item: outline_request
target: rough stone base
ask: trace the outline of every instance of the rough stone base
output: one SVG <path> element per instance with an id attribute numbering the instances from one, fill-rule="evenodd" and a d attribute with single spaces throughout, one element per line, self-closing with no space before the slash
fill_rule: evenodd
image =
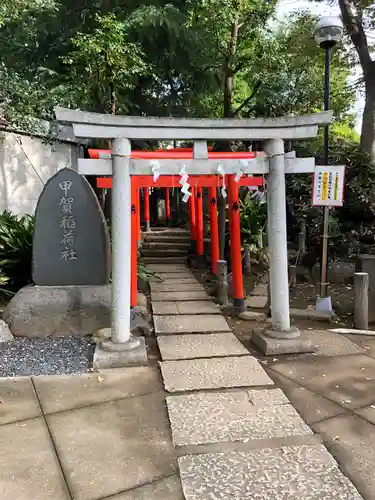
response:
<path id="1" fill-rule="evenodd" d="M 98 286 L 29 286 L 22 289 L 14 296 L 7 306 L 4 313 L 4 320 L 9 326 L 11 332 L 16 336 L 34 337 L 65 336 L 75 335 L 82 336 L 89 335 L 103 328 L 109 328 L 111 321 L 111 285 L 100 285 Z M 147 308 L 141 305 L 132 309 L 131 320 L 131 330 L 140 329 L 145 336 L 151 333 Z M 138 299 L 143 302 L 142 294 L 138 294 Z"/>
<path id="2" fill-rule="evenodd" d="M 91 334 L 102 328 L 110 327 L 111 305 L 111 285 L 100 285 L 98 286 L 30 286 L 22 288 L 12 299 L 7 306 L 4 313 L 4 319 L 9 326 L 14 336 L 37 337 L 83 335 Z"/>
<path id="3" fill-rule="evenodd" d="M 112 368 L 119 368 L 133 366 L 144 366 L 148 365 L 147 352 L 144 338 L 139 338 L 140 344 L 135 348 L 131 350 L 115 352 L 104 351 L 98 343 L 95 349 L 93 363 L 93 368 L 97 370 Z"/>
<path id="4" fill-rule="evenodd" d="M 301 337 L 289 339 L 280 339 L 268 337 L 263 333 L 257 332 L 253 332 L 252 337 L 252 341 L 260 350 L 263 354 L 268 355 L 285 354 L 306 353 L 315 352 L 316 348 L 311 340 Z"/>
<path id="5" fill-rule="evenodd" d="M 14 338 L 8 326 L 5 321 L 1 320 L 0 321 L 0 343 L 5 342 L 7 342 L 13 340 Z"/>

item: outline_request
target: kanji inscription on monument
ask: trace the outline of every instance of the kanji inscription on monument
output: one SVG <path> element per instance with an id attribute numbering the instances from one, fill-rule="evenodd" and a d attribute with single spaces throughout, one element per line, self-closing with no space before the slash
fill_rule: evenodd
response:
<path id="1" fill-rule="evenodd" d="M 41 195 L 36 209 L 35 228 L 33 243 L 33 279 L 36 285 L 99 285 L 108 283 L 110 274 L 109 241 L 108 232 L 104 216 L 94 192 L 86 179 L 71 169 L 62 169 L 47 182 Z"/>

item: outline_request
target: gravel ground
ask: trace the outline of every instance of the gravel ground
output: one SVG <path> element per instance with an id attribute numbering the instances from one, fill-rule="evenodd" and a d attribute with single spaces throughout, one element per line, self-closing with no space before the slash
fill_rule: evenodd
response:
<path id="1" fill-rule="evenodd" d="M 70 337 L 66 338 L 18 338 L 14 340 L 0 344 L 0 377 L 13 376 L 47 375 L 64 374 L 74 374 L 87 372 L 92 365 L 94 346 L 89 339 L 80 337 Z"/>

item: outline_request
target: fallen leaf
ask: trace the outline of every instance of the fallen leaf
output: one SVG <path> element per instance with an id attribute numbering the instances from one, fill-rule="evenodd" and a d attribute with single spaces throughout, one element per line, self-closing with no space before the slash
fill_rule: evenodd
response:
<path id="1" fill-rule="evenodd" d="M 367 382 L 368 381 L 371 381 L 372 379 L 373 378 L 366 377 Z"/>
<path id="2" fill-rule="evenodd" d="M 326 377 L 326 374 L 322 374 L 322 377 Z"/>
<path id="3" fill-rule="evenodd" d="M 351 400 L 344 400 L 343 403 L 347 404 L 351 404 Z"/>
<path id="4" fill-rule="evenodd" d="M 98 382 L 100 383 L 104 381 L 104 377 L 98 376 L 97 379 Z"/>
<path id="5" fill-rule="evenodd" d="M 4 403 L 3 400 L 0 400 L 0 404 L 3 404 Z"/>
<path id="6" fill-rule="evenodd" d="M 339 436 L 335 436 L 333 439 L 333 442 L 335 442 L 340 440 L 340 437 Z"/>
<path id="7" fill-rule="evenodd" d="M 373 409 L 375 409 L 375 405 L 373 405 L 369 406 Z"/>

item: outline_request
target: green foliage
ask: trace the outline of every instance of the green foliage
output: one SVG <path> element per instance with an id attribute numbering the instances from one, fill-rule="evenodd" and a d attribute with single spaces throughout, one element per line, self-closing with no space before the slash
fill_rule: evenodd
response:
<path id="1" fill-rule="evenodd" d="M 120 7 L 117 0 L 102 2 L 95 0 L 68 0 L 58 3 L 54 1 L 6 0 L 0 4 L 4 12 L 0 34 L 2 46 L 0 57 L 0 114 L 21 128 L 24 121 L 29 131 L 35 125 L 29 117 L 53 119 L 53 107 L 57 105 L 94 111 L 141 115 L 222 117 L 225 113 L 238 117 L 303 113 L 321 109 L 324 57 L 311 38 L 313 18 L 304 14 L 290 18 L 282 25 L 273 19 L 276 1 L 250 0 L 155 0 L 140 2 L 130 0 Z M 335 50 L 332 74 L 332 103 L 337 116 L 345 116 L 353 101 L 353 90 L 346 86 L 349 65 L 340 50 Z"/>
<path id="2" fill-rule="evenodd" d="M 251 194 L 249 191 L 244 200 L 240 200 L 240 213 L 241 235 L 242 243 L 254 245 L 259 247 L 262 243 L 262 238 L 266 227 L 267 211 L 266 204 L 261 204 L 251 198 Z"/>
<path id="3" fill-rule="evenodd" d="M 346 165 L 346 179 L 344 191 L 344 203 L 343 207 L 335 209 L 330 220 L 331 245 L 345 234 L 353 230 L 358 232 L 361 227 L 372 228 L 375 221 L 375 193 L 373 187 L 375 183 L 375 163 L 371 161 L 371 157 L 362 151 L 357 136 L 347 124 L 335 124 L 331 127 L 330 138 L 330 148 L 329 163 L 333 165 Z M 312 176 L 308 175 L 286 176 L 287 188 L 287 194 L 293 199 L 297 220 L 305 219 L 309 231 L 311 243 L 318 245 L 322 221 L 320 209 L 311 206 L 312 190 Z M 298 156 L 314 156 L 318 165 L 323 165 L 323 136 L 321 132 L 316 139 L 311 141 L 302 141 L 294 145 Z"/>
<path id="4" fill-rule="evenodd" d="M 16 292 L 21 288 L 32 283 L 32 248 L 35 218 L 29 215 L 17 216 L 8 211 L 3 211 L 0 216 L 0 294 L 11 295 Z M 142 263 L 138 262 L 138 278 L 147 283 L 151 281 L 162 281 L 159 277 Z"/>
<path id="5" fill-rule="evenodd" d="M 7 289 L 11 291 L 16 291 L 22 287 L 31 283 L 32 255 L 32 245 L 34 226 L 34 218 L 28 215 L 22 216 L 17 216 L 5 210 L 0 216 L 0 277 L 2 285 Z"/>
<path id="6" fill-rule="evenodd" d="M 138 261 L 138 279 L 144 282 L 145 283 L 149 283 L 152 281 L 156 281 L 161 282 L 162 280 L 158 275 L 149 269 L 148 269 L 146 265 Z"/>
<path id="7" fill-rule="evenodd" d="M 261 57 L 256 59 L 252 67 L 253 74 L 262 74 L 262 84 L 256 96 L 256 101 L 254 105 L 254 114 L 258 116 L 278 116 L 294 114 L 304 114 L 321 111 L 323 101 L 324 55 L 322 50 L 317 47 L 312 35 L 316 18 L 309 13 L 298 12 L 289 16 L 283 21 L 274 23 L 272 34 L 265 34 L 262 44 L 265 49 Z M 336 117 L 340 118 L 348 113 L 355 100 L 355 89 L 348 86 L 347 81 L 350 74 L 350 69 L 344 50 L 340 47 L 336 47 L 333 55 L 331 69 L 331 107 L 335 113 Z"/>
<path id="8" fill-rule="evenodd" d="M 136 83 L 135 77 L 146 73 L 149 69 L 144 60 L 145 56 L 140 46 L 127 40 L 127 24 L 121 20 L 120 22 L 113 13 L 103 16 L 96 14 L 95 18 L 96 24 L 92 32 L 88 33 L 79 32 L 71 40 L 73 49 L 68 56 L 63 57 L 63 61 L 70 66 L 70 75 L 72 80 L 76 82 L 76 90 L 82 97 L 82 107 L 100 109 L 101 106 L 103 112 L 115 112 L 118 94 L 127 89 L 133 89 Z M 85 78 L 81 77 L 85 74 Z"/>

